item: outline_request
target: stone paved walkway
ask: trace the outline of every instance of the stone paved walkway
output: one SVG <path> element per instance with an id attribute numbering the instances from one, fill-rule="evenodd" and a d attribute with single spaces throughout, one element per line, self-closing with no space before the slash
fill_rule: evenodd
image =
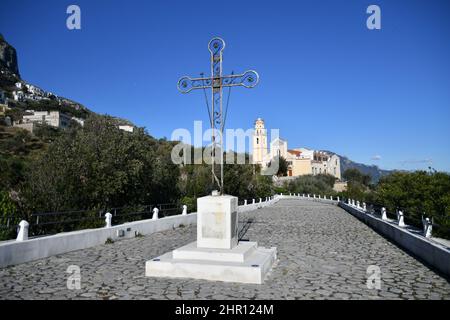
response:
<path id="1" fill-rule="evenodd" d="M 305 200 L 282 200 L 273 206 L 242 214 L 240 221 L 251 217 L 255 219 L 244 238 L 259 242 L 260 246 L 277 246 L 279 262 L 263 285 L 251 285 L 184 279 L 148 278 L 144 276 L 145 261 L 195 240 L 195 227 L 187 227 L 103 245 L 6 268 L 0 269 L 0 299 L 7 299 L 450 299 L 450 283 L 338 207 Z M 66 283 L 68 275 L 66 271 L 69 265 L 78 265 L 81 269 L 81 290 L 67 290 Z M 382 279 L 381 290 L 366 288 L 368 265 L 380 266 Z"/>

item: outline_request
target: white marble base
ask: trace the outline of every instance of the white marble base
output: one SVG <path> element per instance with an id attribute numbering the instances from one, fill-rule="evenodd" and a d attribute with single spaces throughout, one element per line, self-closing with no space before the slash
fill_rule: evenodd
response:
<path id="1" fill-rule="evenodd" d="M 238 214 L 237 210 L 238 206 L 238 198 L 230 195 L 220 195 L 216 196 L 206 196 L 197 199 L 197 246 L 204 248 L 216 248 L 231 249 L 237 245 L 238 239 Z"/>
<path id="2" fill-rule="evenodd" d="M 196 241 L 185 246 L 168 253 L 162 255 L 146 262 L 146 276 L 153 277 L 186 278 L 190 278 L 217 281 L 247 283 L 259 284 L 263 283 L 265 277 L 276 260 L 276 248 L 268 248 L 258 247 L 256 242 L 249 242 L 241 241 L 238 245 L 231 249 L 220 249 L 200 248 L 196 247 Z"/>
<path id="3" fill-rule="evenodd" d="M 219 249 L 205 248 L 197 247 L 197 243 L 196 241 L 184 246 L 179 248 L 173 251 L 173 258 L 176 259 L 199 260 L 223 261 L 228 262 L 244 262 L 257 248 L 257 243 L 255 242 L 244 241 L 239 243 L 240 244 L 231 249 Z"/>

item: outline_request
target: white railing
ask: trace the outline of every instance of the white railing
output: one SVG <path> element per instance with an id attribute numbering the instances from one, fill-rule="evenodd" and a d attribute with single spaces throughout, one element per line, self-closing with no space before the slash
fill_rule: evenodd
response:
<path id="1" fill-rule="evenodd" d="M 181 214 L 164 217 L 159 217 L 159 208 L 153 208 L 153 215 L 151 219 L 140 220 L 112 226 L 112 214 L 108 212 L 105 215 L 105 226 L 101 228 L 89 229 L 74 231 L 39 237 L 28 238 L 29 223 L 24 220 L 19 223 L 18 235 L 16 239 L 7 241 L 0 242 L 0 267 L 31 261 L 71 251 L 83 249 L 103 244 L 109 240 L 117 240 L 127 238 L 132 238 L 139 235 L 144 235 L 189 225 L 196 224 L 197 214 L 196 212 L 188 214 L 186 205 L 182 205 L 183 210 Z M 246 200 L 244 205 L 238 206 L 238 212 L 244 212 L 254 210 L 268 206 L 279 201 L 279 196 L 271 196 L 264 199 L 260 198 L 256 199 L 252 199 L 252 203 L 248 204 Z"/>
<path id="2" fill-rule="evenodd" d="M 309 194 L 291 193 L 283 195 L 283 193 L 281 193 L 277 196 L 282 199 L 302 199 L 309 200 L 317 202 L 322 202 L 330 204 L 338 204 L 341 198 L 337 197 L 330 196 L 319 194 Z"/>
<path id="3" fill-rule="evenodd" d="M 423 230 L 418 229 L 411 226 L 407 226 L 404 221 L 404 214 L 400 209 L 397 213 L 397 219 L 389 219 L 387 216 L 386 208 L 382 208 L 380 217 L 368 211 L 365 203 L 359 208 L 353 199 L 349 199 L 346 203 L 340 201 L 339 206 L 368 225 L 376 231 L 406 250 L 429 264 L 447 276 L 450 276 L 450 250 L 448 246 L 434 239 L 430 239 L 432 232 L 432 220 L 426 218 L 422 218 Z"/>

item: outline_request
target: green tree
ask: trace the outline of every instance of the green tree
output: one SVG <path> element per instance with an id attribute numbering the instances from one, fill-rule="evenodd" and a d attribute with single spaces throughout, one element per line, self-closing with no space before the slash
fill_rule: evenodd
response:
<path id="1" fill-rule="evenodd" d="M 20 221 L 20 217 L 18 216 L 17 211 L 16 205 L 11 199 L 8 193 L 4 191 L 0 191 L 0 240 L 7 240 L 13 238 L 15 235 L 15 226 L 17 226 Z"/>
<path id="2" fill-rule="evenodd" d="M 351 168 L 346 170 L 345 170 L 343 174 L 343 178 L 348 182 L 356 182 L 363 185 L 367 186 L 370 184 L 371 180 L 371 176 L 366 174 L 363 174 L 362 172 L 355 168 Z"/>
<path id="3" fill-rule="evenodd" d="M 149 136 L 141 128 L 132 133 L 119 130 L 114 120 L 106 116 L 92 116 L 85 123 L 84 129 L 69 130 L 55 140 L 50 146 L 47 152 L 31 163 L 22 192 L 24 203 L 29 211 L 59 211 L 63 210 L 117 207 L 128 205 L 170 202 L 177 200 L 179 195 L 175 182 L 179 175 L 178 167 L 171 162 L 170 153 L 172 147 L 170 143 L 158 141 Z"/>
<path id="4" fill-rule="evenodd" d="M 396 212 L 397 208 L 403 210 L 405 215 L 405 219 L 407 223 L 421 227 L 421 218 L 423 214 L 429 217 L 433 217 L 437 226 L 434 231 L 439 235 L 448 238 L 450 237 L 450 174 L 439 172 L 433 172 L 417 171 L 415 172 L 397 172 L 381 178 L 375 190 L 376 201 L 381 205 L 385 206 L 390 212 Z"/>
<path id="5" fill-rule="evenodd" d="M 244 154 L 245 164 L 224 164 L 224 193 L 238 197 L 240 200 L 245 199 L 249 199 L 269 196 L 273 193 L 273 189 L 271 176 L 266 176 L 260 175 L 260 167 L 249 163 L 249 154 Z M 181 172 L 179 185 L 181 194 L 189 198 L 184 200 L 195 199 L 210 194 L 213 189 L 217 189 L 217 185 L 211 181 L 211 166 L 203 162 L 202 164 L 194 164 L 186 165 L 181 168 Z M 237 157 L 236 152 L 229 156 Z"/>
<path id="6" fill-rule="evenodd" d="M 277 176 L 287 176 L 288 168 L 288 164 L 287 160 L 283 157 L 282 156 L 278 156 L 271 160 L 275 163 L 279 162 L 278 163 L 278 167 Z"/>
<path id="7" fill-rule="evenodd" d="M 287 184 L 287 188 L 288 192 L 310 194 L 335 195 L 336 193 L 333 189 L 335 177 L 325 174 L 318 175 L 305 175 L 296 177 L 293 181 L 291 181 Z"/>
<path id="8" fill-rule="evenodd" d="M 343 179 L 347 181 L 347 190 L 339 194 L 345 198 L 349 198 L 361 201 L 368 201 L 368 199 L 371 199 L 370 194 L 370 187 L 374 187 L 370 184 L 371 182 L 371 176 L 363 173 L 355 168 L 351 168 L 344 171 L 343 175 Z"/>

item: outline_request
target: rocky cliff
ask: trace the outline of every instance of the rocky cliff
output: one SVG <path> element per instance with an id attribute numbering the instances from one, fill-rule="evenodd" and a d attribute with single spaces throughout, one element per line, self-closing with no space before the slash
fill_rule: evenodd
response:
<path id="1" fill-rule="evenodd" d="M 12 73 L 18 75 L 16 76 L 20 76 L 19 73 L 17 58 L 17 54 L 15 48 L 10 45 L 10 44 L 6 42 L 2 35 L 0 33 L 0 66 L 1 68 L 5 68 Z"/>
<path id="2" fill-rule="evenodd" d="M 3 91 L 8 101 L 8 106 L 10 110 L 9 116 L 14 120 L 21 120 L 24 112 L 27 110 L 44 111 L 60 111 L 68 115 L 79 118 L 85 119 L 91 111 L 78 102 L 72 100 L 42 89 L 35 85 L 28 82 L 20 78 L 16 51 L 15 48 L 8 43 L 0 33 L 0 91 Z"/>

